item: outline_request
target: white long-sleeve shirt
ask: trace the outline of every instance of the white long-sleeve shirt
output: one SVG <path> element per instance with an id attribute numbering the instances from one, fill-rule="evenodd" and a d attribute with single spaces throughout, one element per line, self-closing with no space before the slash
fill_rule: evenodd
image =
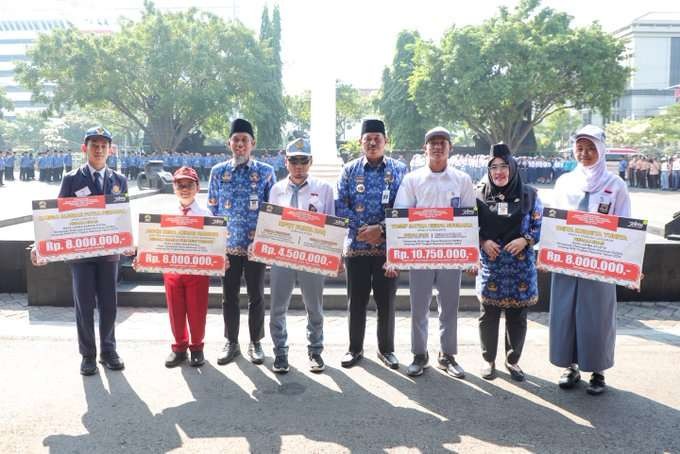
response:
<path id="1" fill-rule="evenodd" d="M 300 189 L 298 193 L 298 206 L 293 208 L 322 213 L 333 216 L 335 215 L 335 208 L 333 190 L 332 186 L 328 183 L 322 180 L 312 177 L 308 177 L 304 184 Z M 290 207 L 291 198 L 293 193 L 290 180 L 286 178 L 274 184 L 270 192 L 269 203 L 286 207 Z"/>
<path id="2" fill-rule="evenodd" d="M 476 198 L 470 175 L 449 166 L 443 172 L 433 172 L 426 166 L 405 175 L 398 190 L 393 208 L 416 208 L 472 207 L 476 206 Z"/>
<path id="3" fill-rule="evenodd" d="M 205 208 L 199 205 L 195 199 L 189 206 L 189 210 L 185 215 L 192 216 L 206 216 L 210 217 L 213 216 L 212 212 Z M 179 212 L 179 214 L 183 214 L 181 203 L 177 209 Z"/>
<path id="4" fill-rule="evenodd" d="M 608 213 L 602 213 L 624 217 L 631 217 L 631 204 L 626 183 L 621 178 L 616 175 L 609 173 L 607 182 L 601 190 L 590 194 L 588 212 L 598 212 L 598 206 L 609 206 Z M 580 202 L 584 196 L 584 192 L 579 189 L 578 185 L 573 183 L 572 178 L 570 174 L 565 174 L 558 179 L 555 185 L 554 192 L 554 203 L 550 206 L 560 209 L 572 210 L 577 209 Z"/>

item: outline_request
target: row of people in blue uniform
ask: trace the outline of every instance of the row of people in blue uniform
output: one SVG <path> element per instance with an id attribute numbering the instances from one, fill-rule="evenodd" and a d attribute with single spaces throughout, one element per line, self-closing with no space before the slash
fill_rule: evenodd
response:
<path id="1" fill-rule="evenodd" d="M 71 171 L 73 163 L 71 152 L 49 151 L 36 155 L 25 153 L 21 154 L 10 152 L 0 153 L 0 172 L 8 182 L 14 180 L 14 173 L 17 163 L 19 166 L 20 176 L 20 180 L 25 181 L 35 179 L 35 172 L 36 166 L 39 171 L 39 179 L 46 182 L 61 181 L 64 170 L 67 172 Z"/>

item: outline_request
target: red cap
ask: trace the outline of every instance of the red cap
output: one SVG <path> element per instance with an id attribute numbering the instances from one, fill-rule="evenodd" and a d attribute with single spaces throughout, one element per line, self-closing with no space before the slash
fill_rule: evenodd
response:
<path id="1" fill-rule="evenodd" d="M 173 180 L 176 181 L 182 179 L 189 179 L 199 183 L 199 179 L 197 173 L 193 168 L 185 166 L 181 166 L 173 175 Z"/>

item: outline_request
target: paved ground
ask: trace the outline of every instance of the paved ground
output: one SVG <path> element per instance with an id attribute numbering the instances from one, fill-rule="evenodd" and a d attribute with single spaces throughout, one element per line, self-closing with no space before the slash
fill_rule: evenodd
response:
<path id="1" fill-rule="evenodd" d="M 532 313 L 522 363 L 529 380 L 515 385 L 503 371 L 495 381 L 484 381 L 477 375 L 480 362 L 475 313 L 460 313 L 458 361 L 469 371 L 465 381 L 453 380 L 433 368 L 414 381 L 404 374 L 405 364 L 397 371 L 386 370 L 375 358 L 375 318 L 369 318 L 365 360 L 350 371 L 337 366 L 346 346 L 346 321 L 344 312 L 327 312 L 325 326 L 327 371 L 319 376 L 306 372 L 303 314 L 296 312 L 289 319 L 292 372 L 283 376 L 271 374 L 271 345 L 265 337 L 266 365 L 254 366 L 242 358 L 230 365 L 217 367 L 214 359 L 223 342 L 221 312 L 209 311 L 206 350 L 208 362 L 201 370 L 185 367 L 169 370 L 162 365 L 168 350 L 169 329 L 165 310 L 120 308 L 118 330 L 119 350 L 128 366 L 123 373 L 103 371 L 92 377 L 80 377 L 72 309 L 26 306 L 26 295 L 0 294 L 0 354 L 4 361 L 0 373 L 3 391 L 0 395 L 0 453 L 67 452 L 89 453 L 138 452 L 479 452 L 680 452 L 680 307 L 677 303 L 623 304 L 619 306 L 616 366 L 607 373 L 608 392 L 597 398 L 586 395 L 583 387 L 566 393 L 553 384 L 561 371 L 547 363 L 547 313 Z M 397 354 L 403 363 L 409 362 L 409 313 L 397 314 Z M 436 352 L 436 314 L 431 314 L 431 354 Z M 244 315 L 241 333 L 247 333 Z"/>

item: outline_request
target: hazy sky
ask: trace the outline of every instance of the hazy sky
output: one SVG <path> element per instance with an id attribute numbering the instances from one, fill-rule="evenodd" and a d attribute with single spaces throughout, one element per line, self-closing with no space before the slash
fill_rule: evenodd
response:
<path id="1" fill-rule="evenodd" d="M 396 36 L 403 29 L 416 29 L 427 39 L 438 40 L 451 25 L 475 24 L 494 14 L 500 5 L 515 6 L 519 0 L 477 0 L 471 1 L 449 0 L 344 0 L 340 1 L 312 0 L 281 0 L 277 1 L 251 0 L 155 0 L 159 8 L 183 9 L 192 5 L 230 19 L 234 13 L 244 23 L 257 32 L 263 5 L 279 5 L 282 17 L 282 38 L 284 69 L 284 84 L 287 92 L 294 93 L 310 87 L 316 69 L 320 64 L 332 66 L 337 78 L 351 83 L 358 88 L 379 88 L 382 69 L 392 61 Z M 114 19 L 122 15 L 134 16 L 143 4 L 143 0 L 25 0 L 21 2 L 0 1 L 0 18 L 70 18 L 74 19 L 108 17 Z M 680 3 L 676 0 L 615 1 L 575 0 L 544 0 L 542 4 L 573 15 L 575 25 L 585 25 L 598 20 L 606 30 L 615 30 L 628 24 L 635 18 L 649 12 L 680 11 Z"/>

